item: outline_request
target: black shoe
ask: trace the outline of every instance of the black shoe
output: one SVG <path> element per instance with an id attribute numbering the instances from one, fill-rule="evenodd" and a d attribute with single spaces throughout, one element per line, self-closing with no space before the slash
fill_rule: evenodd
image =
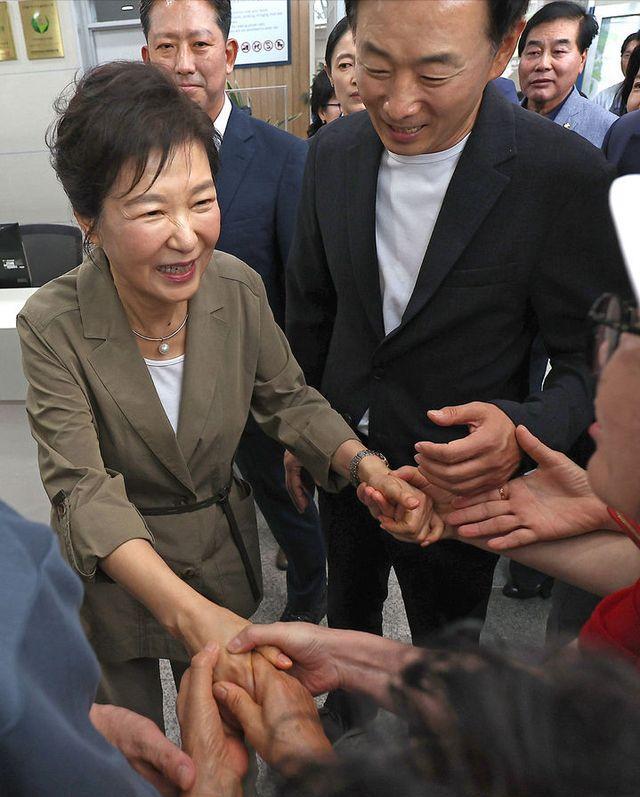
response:
<path id="1" fill-rule="evenodd" d="M 515 599 L 527 599 L 540 596 L 544 599 L 549 598 L 551 594 L 554 580 L 550 577 L 545 577 L 539 582 L 530 586 L 524 586 L 519 584 L 511 579 L 506 583 L 502 589 L 502 593 L 505 597 Z"/>
<path id="2" fill-rule="evenodd" d="M 288 562 L 287 557 L 285 553 L 282 548 L 278 548 L 275 560 L 275 565 L 278 570 L 285 571 L 288 569 Z"/>
<path id="3" fill-rule="evenodd" d="M 323 605 L 312 611 L 304 612 L 306 611 L 294 612 L 287 604 L 280 618 L 280 622 L 305 622 L 315 624 L 319 624 L 326 614 L 326 604 Z"/>

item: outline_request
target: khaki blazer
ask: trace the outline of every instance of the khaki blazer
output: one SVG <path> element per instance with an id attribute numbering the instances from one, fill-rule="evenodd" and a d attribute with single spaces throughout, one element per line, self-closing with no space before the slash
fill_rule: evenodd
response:
<path id="1" fill-rule="evenodd" d="M 253 594 L 236 544 L 231 540 L 229 523 L 219 503 L 194 510 L 194 505 L 211 498 L 232 483 L 229 500 L 261 589 L 259 548 L 253 502 L 248 484 L 232 477 L 233 458 L 250 410 L 263 430 L 296 454 L 325 489 L 342 487 L 330 470 L 330 458 L 342 442 L 353 437 L 351 429 L 317 392 L 306 385 L 300 369 L 270 311 L 261 278 L 237 258 L 216 251 L 189 306 L 185 363 L 177 436 L 168 421 L 117 294 L 104 253 L 97 249 L 76 269 L 42 287 L 28 301 L 16 320 L 28 385 L 27 411 L 38 450 L 41 477 L 52 504 L 52 521 L 69 564 L 86 580 L 82 615 L 90 640 L 102 661 L 117 661 L 140 657 L 186 658 L 184 647 L 169 636 L 145 608 L 99 570 L 99 560 L 133 537 L 147 539 L 180 578 L 211 600 L 247 617 L 255 610 L 261 596 Z"/>

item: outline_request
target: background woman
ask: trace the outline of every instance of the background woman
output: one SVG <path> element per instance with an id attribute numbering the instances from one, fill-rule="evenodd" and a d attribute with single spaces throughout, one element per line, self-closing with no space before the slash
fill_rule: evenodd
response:
<path id="1" fill-rule="evenodd" d="M 325 69 L 335 92 L 337 100 L 341 107 L 341 113 L 345 116 L 365 109 L 358 91 L 355 79 L 355 47 L 352 33 L 349 27 L 347 18 L 345 17 L 338 22 L 329 35 L 325 51 Z"/>
<path id="2" fill-rule="evenodd" d="M 424 520 L 427 503 L 403 487 L 377 455 L 353 459 L 363 448 L 348 427 L 315 390 L 307 387 L 283 335 L 273 320 L 259 276 L 236 258 L 213 251 L 221 222 L 213 177 L 218 162 L 211 121 L 159 68 L 125 62 L 99 66 L 83 78 L 54 128 L 51 144 L 54 166 L 92 249 L 81 266 L 38 290 L 22 309 L 17 322 L 28 383 L 27 410 L 38 448 L 41 476 L 53 506 L 52 519 L 70 563 L 86 581 L 82 616 L 104 672 L 98 699 L 137 710 L 162 725 L 162 697 L 157 658 L 170 658 L 176 676 L 185 668 L 189 657 L 212 639 L 222 644 L 245 624 L 261 598 L 260 560 L 253 503 L 248 486 L 233 476 L 233 458 L 250 410 L 262 429 L 295 452 L 317 481 L 334 490 L 353 468 L 353 476 L 374 480 L 393 502 L 403 501 L 408 513 L 401 522 Z M 216 672 L 254 690 L 250 657 L 231 656 L 222 651 Z"/>
<path id="3" fill-rule="evenodd" d="M 321 127 L 337 118 L 341 115 L 341 107 L 337 100 L 333 87 L 325 70 L 321 68 L 312 80 L 310 99 L 311 114 L 312 120 L 307 132 L 307 138 L 312 137 Z"/>

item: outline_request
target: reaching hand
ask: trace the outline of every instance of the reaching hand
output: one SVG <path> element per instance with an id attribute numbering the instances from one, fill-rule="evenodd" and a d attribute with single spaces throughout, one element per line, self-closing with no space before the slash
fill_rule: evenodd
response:
<path id="1" fill-rule="evenodd" d="M 254 659 L 255 699 L 235 684 L 219 682 L 215 684 L 213 690 L 216 699 L 242 726 L 247 740 L 267 763 L 285 774 L 292 774 L 300 769 L 306 761 L 315 760 L 332 755 L 331 744 L 323 732 L 315 703 L 308 690 L 296 679 L 275 669 L 261 656 L 253 653 Z"/>
<path id="2" fill-rule="evenodd" d="M 255 624 L 246 626 L 227 646 L 227 650 L 232 654 L 245 653 L 265 645 L 274 645 L 294 661 L 289 673 L 300 681 L 313 696 L 334 690 L 340 687 L 339 675 L 336 660 L 337 651 L 335 650 L 340 633 L 332 629 L 307 623 L 292 622 L 266 625 Z"/>
<path id="3" fill-rule="evenodd" d="M 290 451 L 285 451 L 284 458 L 285 478 L 285 482 L 288 493 L 294 505 L 300 513 L 304 513 L 309 506 L 309 502 L 313 496 L 315 486 L 313 480 L 308 471 L 305 470 L 301 462 Z"/>
<path id="4" fill-rule="evenodd" d="M 536 470 L 505 485 L 502 492 L 506 499 L 501 499 L 500 491 L 494 490 L 470 497 L 453 499 L 454 510 L 445 520 L 458 528 L 460 538 L 492 537 L 486 544 L 494 550 L 513 548 L 539 541 L 558 539 L 574 536 L 601 528 L 608 522 L 606 507 L 593 494 L 588 485 L 585 471 L 562 454 L 547 447 L 523 426 L 519 426 L 516 431 L 518 445 L 539 465 Z"/>
<path id="5" fill-rule="evenodd" d="M 381 527 L 398 541 L 419 544 L 422 548 L 440 539 L 444 531 L 444 524 L 439 515 L 434 512 L 433 501 L 425 490 L 427 483 L 425 478 L 415 468 L 406 466 L 388 474 L 386 480 L 379 478 L 375 480 L 375 484 L 362 482 L 358 487 L 357 494 L 360 500 L 380 523 Z M 393 501 L 394 495 L 389 486 L 395 488 L 397 481 L 410 488 L 409 497 L 417 501 L 416 507 L 407 509 L 407 502 L 400 503 L 400 490 L 396 502 Z"/>
<path id="6" fill-rule="evenodd" d="M 200 601 L 197 620 L 191 638 L 187 640 L 190 651 L 193 655 L 202 649 L 212 639 L 220 645 L 220 652 L 216 660 L 215 679 L 233 681 L 252 694 L 254 688 L 252 663 L 250 655 L 239 655 L 231 656 L 226 650 L 226 644 L 244 628 L 250 625 L 249 621 L 228 610 L 214 604 L 202 597 Z M 291 661 L 276 648 L 264 645 L 259 652 L 275 666 L 286 669 L 291 666 Z"/>
<path id="7" fill-rule="evenodd" d="M 514 424 L 503 411 L 494 405 L 482 402 L 474 402 L 467 404 L 428 411 L 429 420 L 441 426 L 468 425 L 469 436 L 447 443 L 419 442 L 415 447 L 418 453 L 415 458 L 421 472 L 431 484 L 459 495 L 467 495 L 499 487 L 507 482 L 520 463 L 521 453 L 516 440 Z"/>
<path id="8" fill-rule="evenodd" d="M 154 722 L 128 709 L 111 705 L 93 704 L 89 716 L 92 723 L 105 739 L 125 756 L 131 766 L 135 770 L 158 790 L 164 797 L 173 797 L 181 790 L 188 790 L 195 782 L 196 770 L 194 763 L 188 755 L 166 738 Z"/>
<path id="9" fill-rule="evenodd" d="M 208 795 L 218 797 L 239 797 L 242 793 L 242 780 L 248 771 L 248 754 L 242 739 L 228 731 L 223 726 L 217 706 L 212 694 L 213 672 L 218 660 L 219 649 L 216 643 L 210 643 L 192 659 L 191 665 L 183 677 L 177 699 L 177 710 L 181 731 L 183 748 L 188 752 L 196 763 L 197 773 L 195 783 L 192 788 L 184 792 L 185 797 L 204 797 Z"/>

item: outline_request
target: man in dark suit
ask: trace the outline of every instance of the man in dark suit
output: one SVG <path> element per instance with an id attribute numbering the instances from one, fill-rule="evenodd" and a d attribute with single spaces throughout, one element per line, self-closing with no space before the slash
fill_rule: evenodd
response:
<path id="1" fill-rule="evenodd" d="M 263 277 L 272 312 L 279 324 L 284 325 L 285 293 L 284 267 L 291 242 L 307 149 L 305 142 L 234 107 L 225 93 L 227 77 L 232 72 L 238 50 L 238 42 L 228 36 L 231 22 L 230 0 L 182 0 L 178 3 L 166 3 L 161 0 L 141 0 L 140 15 L 147 43 L 142 52 L 143 59 L 167 68 L 181 88 L 207 111 L 222 141 L 220 152 L 221 167 L 216 179 L 217 196 L 221 211 L 221 232 L 217 248 L 241 258 Z M 250 418 L 236 456 L 238 466 L 253 488 L 258 505 L 288 559 L 287 582 L 287 603 L 282 619 L 302 619 L 317 623 L 325 613 L 325 551 L 316 509 L 312 503 L 302 515 L 295 510 L 286 492 L 281 447 L 264 435 Z"/>
<path id="2" fill-rule="evenodd" d="M 522 423 L 553 448 L 566 451 L 590 423 L 592 415 L 591 377 L 583 354 L 584 323 L 590 303 L 604 290 L 628 291 L 607 207 L 607 191 L 613 172 L 593 145 L 505 101 L 489 82 L 504 71 L 524 24 L 527 0 L 448 2 L 347 0 L 347 11 L 355 33 L 358 87 L 368 111 L 333 123 L 311 143 L 296 232 L 288 265 L 287 328 L 292 347 L 308 378 L 365 438 L 372 449 L 385 451 L 393 468 L 413 463 L 417 448 L 419 467 L 432 483 L 461 495 L 497 489 L 506 497 L 509 478 L 525 464 L 515 439 L 515 426 Z M 321 514 L 327 537 L 329 572 L 328 620 L 331 626 L 380 633 L 390 566 L 398 576 L 414 642 L 421 642 L 440 625 L 470 615 L 483 617 L 491 587 L 495 558 L 449 540 L 427 548 L 400 544 L 386 535 L 357 507 L 352 489 L 335 496 L 321 495 Z M 554 366 L 542 391 L 528 394 L 528 366 L 531 343 L 540 329 Z M 331 704 L 349 724 L 357 720 L 337 695 Z"/>

